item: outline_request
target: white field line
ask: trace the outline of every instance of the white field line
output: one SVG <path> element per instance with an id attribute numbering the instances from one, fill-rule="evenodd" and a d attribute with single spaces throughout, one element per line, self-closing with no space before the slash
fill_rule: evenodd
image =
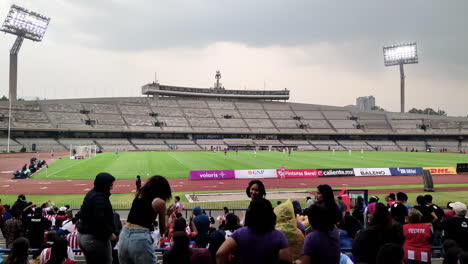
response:
<path id="1" fill-rule="evenodd" d="M 90 160 L 92 159 L 88 159 L 81 161 L 78 163 L 73 164 L 63 169 L 58 171 L 51 174 L 48 174 L 47 177 L 49 177 L 57 174 L 58 173 L 68 169 L 72 167 L 80 164 L 89 160 Z"/>

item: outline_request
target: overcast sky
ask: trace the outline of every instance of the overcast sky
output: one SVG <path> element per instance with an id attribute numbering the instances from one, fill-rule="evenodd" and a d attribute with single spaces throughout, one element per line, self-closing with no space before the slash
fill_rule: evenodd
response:
<path id="1" fill-rule="evenodd" d="M 385 67 L 383 63 L 382 45 L 417 41 L 420 64 L 406 65 L 406 109 L 430 107 L 447 111 L 451 116 L 466 116 L 468 112 L 468 35 L 466 31 L 468 27 L 468 0 L 400 0 L 386 1 L 364 0 L 349 1 L 325 0 L 253 0 L 175 0 L 171 1 L 149 0 L 1 0 L 0 5 L 0 19 L 2 23 L 12 3 L 51 17 L 51 22 L 42 42 L 25 41 L 19 54 L 18 96 L 38 96 L 50 99 L 127 96 L 141 96 L 141 86 L 157 78 L 161 84 L 208 88 L 213 86 L 215 70 L 221 70 L 222 82 L 226 89 L 279 89 L 288 88 L 291 92 L 291 102 L 344 106 L 355 103 L 356 97 L 374 95 L 378 105 L 389 111 L 400 111 L 400 83 L 398 67 Z M 0 33 L 0 95 L 8 94 L 9 50 L 14 42 L 15 36 Z"/>

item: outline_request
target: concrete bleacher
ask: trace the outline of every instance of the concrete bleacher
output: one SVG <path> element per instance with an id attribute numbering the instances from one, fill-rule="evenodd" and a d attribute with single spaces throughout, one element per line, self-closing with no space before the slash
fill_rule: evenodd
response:
<path id="1" fill-rule="evenodd" d="M 19 152 L 22 147 L 22 146 L 15 141 L 11 139 L 9 140 L 6 138 L 0 138 L 0 151 L 2 152 L 6 152 L 8 147 L 8 143 L 9 141 L 9 145 L 10 151 L 12 151 Z"/>
<path id="2" fill-rule="evenodd" d="M 258 146 L 285 146 L 278 140 L 253 140 L 253 143 Z"/>
<path id="3" fill-rule="evenodd" d="M 388 140 L 366 140 L 367 143 L 375 148 L 378 148 L 379 150 L 386 151 L 400 151 L 399 147 L 392 141 Z"/>
<path id="4" fill-rule="evenodd" d="M 344 147 L 349 150 L 362 150 L 360 149 L 367 150 L 374 150 L 373 148 L 366 143 L 366 141 L 362 140 L 338 140 L 338 143 Z"/>
<path id="5" fill-rule="evenodd" d="M 245 119 L 251 118 L 258 119 L 267 119 L 269 118 L 266 112 L 262 109 L 257 109 L 259 110 L 239 110 L 240 115 Z"/>
<path id="6" fill-rule="evenodd" d="M 16 142 L 17 140 L 21 145 L 25 146 L 27 150 L 32 150 L 32 145 L 35 144 L 36 146 L 36 150 L 39 151 L 52 151 L 50 150 L 59 151 L 63 151 L 68 150 L 58 143 L 58 142 L 51 138 L 16 138 Z"/>
<path id="7" fill-rule="evenodd" d="M 183 108 L 183 111 L 186 117 L 188 118 L 192 117 L 199 118 L 213 117 L 213 115 L 210 109 L 206 109 L 201 108 L 197 109 L 189 108 Z"/>
<path id="8" fill-rule="evenodd" d="M 180 109 L 176 107 L 152 107 L 151 109 L 153 113 L 159 114 L 158 115 L 158 117 L 183 117 L 184 115 L 183 111 Z"/>
<path id="9" fill-rule="evenodd" d="M 301 117 L 304 119 L 320 119 L 324 120 L 324 118 L 321 112 L 317 110 L 313 111 L 314 110 L 310 111 L 296 110 L 293 112 L 297 115 L 295 116 Z"/>
<path id="10" fill-rule="evenodd" d="M 225 144 L 230 145 L 242 146 L 245 145 L 254 145 L 253 141 L 252 139 L 244 138 L 246 139 L 240 138 L 225 138 L 224 140 Z"/>
<path id="11" fill-rule="evenodd" d="M 151 109 L 147 106 L 149 105 L 119 105 L 119 108 L 122 114 L 127 115 L 148 115 L 151 111 Z"/>
<path id="12" fill-rule="evenodd" d="M 350 112 L 345 110 L 341 111 L 336 111 L 324 110 L 326 111 L 322 111 L 322 112 L 327 119 L 332 120 L 347 120 L 351 114 Z"/>
<path id="13" fill-rule="evenodd" d="M 247 124 L 242 120 L 244 119 L 231 119 L 217 118 L 216 121 L 222 128 L 247 128 Z"/>
<path id="14" fill-rule="evenodd" d="M 275 128 L 271 120 L 269 119 L 245 119 L 244 117 L 244 120 L 250 128 Z"/>
<path id="15" fill-rule="evenodd" d="M 277 111 L 267 110 L 266 112 L 270 118 L 275 119 L 292 119 L 295 115 L 292 111 L 288 110 L 281 111 Z"/>
<path id="16" fill-rule="evenodd" d="M 417 151 L 422 152 L 426 151 L 426 142 L 424 141 L 405 140 L 397 140 L 396 142 L 403 150 L 407 150 L 405 149 L 408 148 L 408 151 L 414 148 L 414 150 L 419 150 Z"/>
<path id="17" fill-rule="evenodd" d="M 155 118 L 152 117 L 148 115 L 144 116 L 126 115 L 124 115 L 125 122 L 130 126 L 153 126 L 155 121 L 156 121 Z"/>
<path id="18" fill-rule="evenodd" d="M 214 110 L 215 109 L 225 109 L 223 110 L 232 109 L 236 109 L 235 105 L 231 102 L 225 101 L 213 101 L 209 100 L 208 102 L 207 100 L 207 105 Z"/>
<path id="19" fill-rule="evenodd" d="M 125 126 L 125 123 L 121 115 L 113 114 L 90 114 L 88 115 L 91 120 L 96 120 L 96 124 L 108 125 L 112 125 Z"/>
<path id="20" fill-rule="evenodd" d="M 212 112 L 214 117 L 217 118 L 225 118 L 223 117 L 227 115 L 230 116 L 232 118 L 241 118 L 241 116 L 239 112 L 235 109 L 211 109 L 211 113 Z"/>
<path id="21" fill-rule="evenodd" d="M 433 146 L 436 150 L 437 151 L 442 148 L 444 148 L 448 150 L 446 151 L 453 152 L 458 152 L 460 151 L 459 146 L 459 142 L 455 140 L 451 141 L 445 140 L 427 140 L 428 145 L 431 145 L 432 148 Z"/>
<path id="22" fill-rule="evenodd" d="M 214 118 L 203 118 L 199 117 L 201 118 L 187 118 L 188 121 L 192 127 L 211 128 L 219 128 L 219 126 L 218 124 Z"/>
<path id="23" fill-rule="evenodd" d="M 88 103 L 82 103 L 83 108 L 86 110 L 90 111 L 90 113 L 101 114 L 113 114 L 117 113 L 117 106 L 113 104 L 109 103 L 108 104 Z"/>
<path id="24" fill-rule="evenodd" d="M 296 129 L 300 129 L 299 126 L 301 123 L 298 121 L 290 119 L 291 120 L 284 119 L 286 120 L 280 119 L 275 119 L 271 120 L 273 121 L 276 127 L 281 128 Z"/>

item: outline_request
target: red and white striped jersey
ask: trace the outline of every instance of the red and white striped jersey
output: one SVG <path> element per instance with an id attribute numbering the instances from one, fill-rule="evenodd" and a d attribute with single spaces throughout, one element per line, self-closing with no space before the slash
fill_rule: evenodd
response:
<path id="1" fill-rule="evenodd" d="M 78 238 L 79 240 L 79 233 L 78 231 L 74 231 L 66 236 L 66 238 L 68 242 L 68 246 L 72 249 L 79 249 Z M 82 255 L 82 252 L 74 252 L 74 255 Z"/>

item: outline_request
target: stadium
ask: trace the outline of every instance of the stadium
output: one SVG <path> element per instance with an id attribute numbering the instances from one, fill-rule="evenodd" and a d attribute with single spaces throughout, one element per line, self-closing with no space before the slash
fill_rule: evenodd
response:
<path id="1" fill-rule="evenodd" d="M 108 172 L 116 178 L 110 199 L 115 210 L 126 220 L 136 192 L 135 177 L 140 175 L 144 184 L 152 175 L 162 175 L 168 179 L 174 196 L 180 196 L 185 208 L 184 217 L 188 219 L 193 208 L 200 206 L 212 217 L 222 216 L 224 207 L 243 217 L 251 199 L 245 195 L 246 188 L 253 179 L 262 180 L 267 190 L 267 197 L 273 205 L 290 199 L 297 200 L 301 207 L 306 209 L 306 197 L 315 197 L 317 185 L 326 184 L 331 186 L 336 196 L 347 193 L 354 208 L 359 195 L 367 200 L 374 195 L 383 197 L 391 193 L 406 192 L 410 202 L 416 201 L 416 197 L 431 192 L 434 199 L 441 206 L 454 201 L 466 201 L 468 162 L 468 118 L 417 114 L 372 110 L 361 110 L 349 107 L 290 102 L 291 90 L 234 90 L 224 88 L 220 82 L 222 73 L 216 71 L 214 86 L 202 88 L 167 85 L 155 81 L 134 88 L 141 91 L 140 96 L 128 97 L 59 99 L 27 101 L 16 100 L 16 86 L 10 83 L 10 100 L 0 102 L 0 204 L 14 204 L 19 194 L 27 195 L 28 201 L 39 204 L 51 199 L 59 206 L 67 204 L 74 210 L 79 210 L 85 194 L 93 188 L 94 177 L 101 172 Z M 37 168 L 36 160 L 47 162 Z M 34 172 L 25 172 L 33 164 Z M 433 247 L 433 251 L 440 251 L 440 247 Z"/>

